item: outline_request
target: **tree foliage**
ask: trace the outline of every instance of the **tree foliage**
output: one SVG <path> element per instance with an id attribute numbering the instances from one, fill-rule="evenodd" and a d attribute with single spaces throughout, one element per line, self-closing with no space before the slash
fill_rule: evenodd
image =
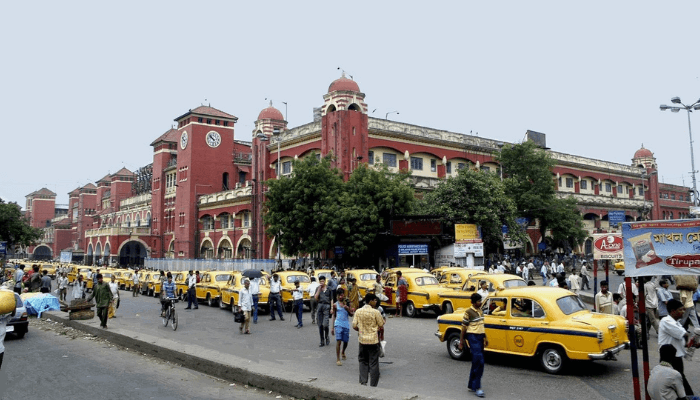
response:
<path id="1" fill-rule="evenodd" d="M 539 221 L 540 230 L 543 237 L 549 232 L 553 246 L 567 248 L 583 242 L 587 236 L 582 223 L 582 217 L 573 198 L 564 199 L 557 197 L 556 188 L 552 172 L 555 162 L 547 152 L 541 149 L 532 141 L 527 141 L 521 144 L 507 145 L 503 148 L 499 158 L 503 171 L 506 194 L 515 202 L 519 216 Z"/>
<path id="2" fill-rule="evenodd" d="M 26 219 L 21 213 L 20 207 L 15 203 L 7 203 L 0 198 L 0 240 L 8 242 L 8 247 L 15 245 L 29 246 L 34 244 L 42 237 L 43 233 L 41 229 L 31 227 Z"/>
<path id="3" fill-rule="evenodd" d="M 448 178 L 440 183 L 434 191 L 427 193 L 419 204 L 418 212 L 423 214 L 440 215 L 450 224 L 459 223 L 475 224 L 481 227 L 483 241 L 487 249 L 494 250 L 502 245 L 502 226 L 506 225 L 509 229 L 509 234 L 512 240 L 520 240 L 524 239 L 524 233 L 516 222 L 516 205 L 505 193 L 504 186 L 498 175 L 491 173 L 464 168 L 460 170 L 458 176 Z"/>

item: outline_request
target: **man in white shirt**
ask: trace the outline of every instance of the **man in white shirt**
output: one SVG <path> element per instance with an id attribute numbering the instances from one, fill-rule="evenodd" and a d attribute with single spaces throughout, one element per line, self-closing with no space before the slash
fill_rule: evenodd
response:
<path id="1" fill-rule="evenodd" d="M 68 280 L 66 276 L 65 272 L 61 274 L 57 280 L 58 287 L 59 293 L 59 300 L 65 302 L 66 300 L 67 294 Z"/>
<path id="2" fill-rule="evenodd" d="M 259 289 L 259 282 L 260 278 L 253 278 L 250 282 L 250 286 L 249 290 L 252 297 L 252 312 L 251 310 L 252 315 L 253 323 L 257 325 L 258 313 L 258 307 L 260 290 Z"/>
<path id="3" fill-rule="evenodd" d="M 137 297 L 139 293 L 140 289 L 140 284 L 139 275 L 138 271 L 134 271 L 134 272 L 132 276 L 132 284 L 133 282 L 132 289 L 132 297 Z"/>
<path id="4" fill-rule="evenodd" d="M 250 334 L 249 326 L 250 322 L 251 312 L 253 304 L 253 300 L 250 291 L 250 281 L 246 278 L 244 281 L 244 288 L 241 289 L 239 293 L 238 306 L 244 314 L 244 319 L 241 323 L 239 330 L 243 334 L 245 329 L 245 334 Z"/>
<path id="5" fill-rule="evenodd" d="M 24 270 L 25 266 L 24 265 L 20 265 L 16 267 L 14 279 L 15 280 L 15 284 L 14 291 L 19 294 L 21 294 L 22 279 L 24 275 Z"/>
<path id="6" fill-rule="evenodd" d="M 523 272 L 521 264 L 520 266 L 519 264 L 516 268 L 516 275 L 520 276 L 521 277 L 523 276 Z"/>
<path id="7" fill-rule="evenodd" d="M 277 310 L 280 320 L 285 321 L 282 312 L 281 285 L 278 274 L 274 274 L 271 282 L 270 283 L 270 289 L 269 300 L 270 314 L 271 316 L 270 321 L 275 321 L 275 310 Z"/>
<path id="8" fill-rule="evenodd" d="M 586 261 L 584 261 L 586 260 L 582 261 L 582 265 L 580 270 L 582 282 L 581 283 L 581 290 L 589 290 L 591 289 L 589 283 L 590 278 L 588 270 Z"/>
<path id="9" fill-rule="evenodd" d="M 659 326 L 658 301 L 656 279 L 655 277 L 651 279 L 647 277 L 648 281 L 644 283 L 645 305 L 645 314 L 647 318 L 647 329 L 650 334 L 650 327 L 654 327 L 654 328 L 658 336 Z"/>
<path id="10" fill-rule="evenodd" d="M 618 292 L 624 299 L 626 296 L 626 286 L 625 281 L 624 279 L 620 285 L 619 285 L 617 293 Z M 637 282 L 636 281 L 632 283 L 632 291 L 633 295 L 637 296 L 639 295 Z"/>
<path id="11" fill-rule="evenodd" d="M 528 266 L 523 263 L 522 270 L 522 276 L 525 281 L 528 281 L 529 279 L 529 273 L 530 271 Z"/>
<path id="12" fill-rule="evenodd" d="M 497 272 L 501 274 L 505 273 L 505 265 L 504 267 L 503 263 L 499 262 L 499 263 L 496 269 L 497 269 Z"/>
<path id="13" fill-rule="evenodd" d="M 545 262 L 540 269 L 540 274 L 542 278 L 543 282 L 543 286 L 547 284 L 547 276 L 548 272 L 547 265 Z"/>
<path id="14" fill-rule="evenodd" d="M 670 343 L 676 350 L 675 358 L 670 363 L 676 371 L 680 372 L 683 378 L 683 385 L 687 396 L 690 396 L 694 394 L 684 374 L 683 357 L 686 353 L 686 349 L 688 338 L 688 333 L 679 322 L 685 312 L 685 308 L 682 303 L 674 299 L 667 301 L 667 307 L 669 315 L 663 318 L 659 324 L 658 341 L 659 347 Z"/>
<path id="15" fill-rule="evenodd" d="M 184 309 L 191 309 L 194 303 L 194 309 L 198 309 L 198 302 L 196 296 L 196 292 L 197 278 L 191 269 L 188 274 L 188 289 L 187 293 L 188 297 L 188 306 Z"/>
<path id="16" fill-rule="evenodd" d="M 316 324 L 316 318 L 317 302 L 314 296 L 319 285 L 315 277 L 311 276 L 311 283 L 307 286 L 307 291 L 309 295 L 310 311 L 311 312 L 312 324 Z"/>
<path id="17" fill-rule="evenodd" d="M 481 297 L 483 302 L 489 296 L 488 283 L 485 281 L 481 281 L 480 284 L 480 288 L 477 292 Z"/>
<path id="18" fill-rule="evenodd" d="M 557 269 L 557 273 L 560 274 L 565 272 L 565 267 L 563 261 L 558 265 Z"/>

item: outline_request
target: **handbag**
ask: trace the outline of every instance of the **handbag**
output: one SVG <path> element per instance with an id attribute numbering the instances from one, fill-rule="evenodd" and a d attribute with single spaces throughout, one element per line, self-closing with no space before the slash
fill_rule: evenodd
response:
<path id="1" fill-rule="evenodd" d="M 243 323 L 245 320 L 245 316 L 243 311 L 239 311 L 235 313 L 234 314 L 234 322 L 239 323 Z"/>

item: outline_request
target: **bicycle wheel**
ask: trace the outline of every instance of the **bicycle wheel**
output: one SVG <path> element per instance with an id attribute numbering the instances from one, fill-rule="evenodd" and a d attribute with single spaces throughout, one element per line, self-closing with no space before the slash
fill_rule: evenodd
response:
<path id="1" fill-rule="evenodd" d="M 162 317 L 163 325 L 165 327 L 167 327 L 169 318 L 170 318 L 170 309 L 166 310 L 164 317 Z"/>
<path id="2" fill-rule="evenodd" d="M 178 322 L 176 313 L 174 308 L 173 306 L 172 313 L 172 322 L 171 324 L 174 331 L 177 329 Z"/>

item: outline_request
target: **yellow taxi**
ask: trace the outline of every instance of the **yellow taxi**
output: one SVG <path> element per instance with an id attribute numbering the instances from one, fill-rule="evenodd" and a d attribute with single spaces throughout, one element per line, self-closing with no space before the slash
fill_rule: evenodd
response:
<path id="1" fill-rule="evenodd" d="M 221 299 L 219 303 L 220 308 L 224 309 L 232 306 L 233 305 L 237 305 L 238 301 L 238 295 L 240 291 L 244 286 L 243 282 L 246 278 L 238 271 L 233 271 L 227 285 L 222 290 L 221 295 Z M 258 304 L 259 310 L 269 310 L 268 306 L 269 292 L 270 291 L 269 284 L 267 277 L 264 276 L 259 279 L 259 291 Z"/>
<path id="2" fill-rule="evenodd" d="M 299 271 L 281 271 L 273 273 L 279 276 L 279 278 L 281 285 L 281 296 L 283 307 L 287 305 L 291 306 L 293 302 L 292 291 L 296 288 L 294 283 L 297 279 L 300 283 L 300 287 L 302 287 L 304 291 L 304 295 L 303 297 L 304 303 L 308 304 L 309 296 L 307 292 L 308 286 L 310 283 L 310 277 L 305 272 Z M 317 280 L 320 275 L 316 274 Z M 320 272 L 324 270 L 316 270 Z"/>
<path id="3" fill-rule="evenodd" d="M 207 271 L 200 273 L 200 282 L 196 286 L 196 295 L 197 299 L 204 299 L 207 303 L 208 306 L 213 307 L 221 298 L 221 294 L 222 290 L 227 284 L 232 275 L 232 271 Z"/>
<path id="4" fill-rule="evenodd" d="M 327 282 L 329 281 L 331 277 L 331 273 L 336 271 L 330 269 L 318 269 L 314 270 L 313 276 L 315 276 L 317 280 L 318 281 L 321 276 L 324 276 Z M 338 278 L 338 274 L 336 272 L 336 278 Z"/>
<path id="5" fill-rule="evenodd" d="M 94 267 L 73 265 L 67 276 L 70 283 L 74 282 L 77 278 L 78 274 L 83 276 L 83 280 L 87 282 L 91 276 L 91 275 L 95 268 Z M 92 287 L 92 283 L 90 283 L 90 287 Z"/>
<path id="6" fill-rule="evenodd" d="M 141 270 L 139 273 L 139 283 L 140 287 L 139 290 L 140 294 L 147 295 L 152 295 L 150 291 L 153 284 L 152 279 L 154 278 L 159 279 L 159 272 L 157 271 Z"/>
<path id="7" fill-rule="evenodd" d="M 439 280 L 442 275 L 445 271 L 457 268 L 461 268 L 463 267 L 455 266 L 448 266 L 444 265 L 439 267 L 438 267 L 431 270 L 430 273 L 432 274 Z"/>
<path id="8" fill-rule="evenodd" d="M 577 296 L 568 290 L 559 288 L 538 286 L 536 287 L 521 287 L 496 291 L 484 301 L 483 306 L 485 329 L 488 342 L 485 350 L 491 352 L 532 357 L 537 357 L 544 370 L 552 374 L 558 374 L 569 360 L 615 360 L 614 356 L 629 345 L 626 328 L 626 322 L 623 317 L 590 312 Z M 448 354 L 454 359 L 467 359 L 469 351 L 466 345 L 461 352 L 459 346 L 463 310 L 438 317 L 438 330 L 435 334 L 441 342 L 446 342 Z"/>
<path id="9" fill-rule="evenodd" d="M 43 271 L 46 270 L 48 275 L 53 279 L 57 278 L 56 277 L 56 270 L 58 266 L 57 264 L 45 264 L 41 265 L 40 270 L 43 275 Z"/>
<path id="10" fill-rule="evenodd" d="M 188 289 L 188 281 L 189 275 L 188 271 L 172 271 L 171 273 L 173 277 L 173 281 L 176 285 L 176 294 L 179 299 L 183 299 Z"/>
<path id="11" fill-rule="evenodd" d="M 412 269 L 407 273 L 402 270 L 403 278 L 408 282 L 407 299 L 405 306 L 405 315 L 412 318 L 417 316 L 420 312 L 430 310 L 440 312 L 440 300 L 438 294 L 445 290 L 438 282 L 434 276 L 419 269 Z M 396 298 L 397 270 L 392 268 L 388 274 L 384 284 L 385 290 L 385 294 L 388 298 L 388 301 L 382 301 L 380 305 L 392 308 L 396 307 Z"/>
<path id="12" fill-rule="evenodd" d="M 625 270 L 625 266 L 624 261 L 619 261 L 614 264 L 614 271 L 620 276 L 624 275 Z"/>
<path id="13" fill-rule="evenodd" d="M 488 287 L 489 293 L 493 293 L 499 288 L 509 288 L 514 287 L 527 286 L 527 282 L 518 276 L 509 274 L 478 274 L 467 278 L 461 288 L 455 288 L 451 290 L 445 290 L 438 294 L 438 299 L 442 312 L 448 314 L 460 308 L 467 308 L 471 306 L 470 296 L 480 289 L 480 282 L 484 281 L 488 283 Z"/>
<path id="14" fill-rule="evenodd" d="M 443 287 L 453 289 L 457 289 L 461 288 L 468 279 L 475 275 L 480 275 L 487 274 L 482 270 L 472 269 L 468 269 L 461 267 L 455 267 L 445 270 L 436 277 L 438 281 Z"/>
<path id="15" fill-rule="evenodd" d="M 376 281 L 377 271 L 370 269 L 356 269 L 354 270 L 346 270 L 346 280 L 350 278 L 356 279 L 356 283 L 359 289 L 359 293 L 362 298 L 366 295 L 368 289 L 372 289 Z"/>
<path id="16" fill-rule="evenodd" d="M 114 274 L 121 290 L 130 290 L 133 285 L 133 277 L 134 271 L 129 269 L 130 270 L 118 270 L 114 272 Z"/>

